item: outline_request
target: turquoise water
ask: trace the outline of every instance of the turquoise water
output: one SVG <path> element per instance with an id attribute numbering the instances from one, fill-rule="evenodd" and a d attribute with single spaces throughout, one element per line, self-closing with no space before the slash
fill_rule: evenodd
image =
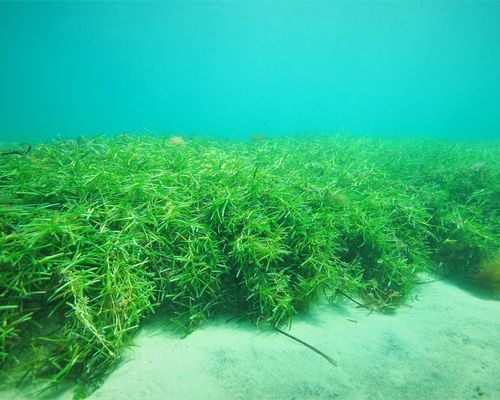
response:
<path id="1" fill-rule="evenodd" d="M 128 131 L 180 132 L 239 137 L 262 131 L 272 134 L 288 134 L 300 131 L 345 132 L 391 136 L 416 136 L 494 138 L 500 135 L 500 2 L 421 2 L 278 2 L 46 3 L 0 3 L 0 139 L 25 141 L 49 139 L 57 135 L 67 136 Z"/>

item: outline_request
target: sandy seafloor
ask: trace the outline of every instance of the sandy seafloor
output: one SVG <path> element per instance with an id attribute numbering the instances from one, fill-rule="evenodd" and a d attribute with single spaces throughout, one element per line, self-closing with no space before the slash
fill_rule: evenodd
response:
<path id="1" fill-rule="evenodd" d="M 417 286 L 408 302 L 391 315 L 367 311 L 348 301 L 333 305 L 321 304 L 314 306 L 309 312 L 294 319 L 290 333 L 313 345 L 339 362 L 337 368 L 304 346 L 270 329 L 258 329 L 249 323 L 227 322 L 225 317 L 205 324 L 183 340 L 155 322 L 148 324 L 136 337 L 135 344 L 126 351 L 124 359 L 99 389 L 90 396 L 89 400 L 153 399 L 171 400 L 208 399 L 371 399 L 500 399 L 500 302 L 481 298 L 443 281 Z M 33 398 L 29 387 L 0 391 L 0 399 L 24 400 Z M 71 399 L 71 391 L 64 392 L 51 399 Z"/>

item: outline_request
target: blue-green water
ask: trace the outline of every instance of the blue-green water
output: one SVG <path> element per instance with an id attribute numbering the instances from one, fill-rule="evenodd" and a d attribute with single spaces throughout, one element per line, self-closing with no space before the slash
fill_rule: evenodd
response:
<path id="1" fill-rule="evenodd" d="M 183 132 L 240 137 L 261 131 L 271 134 L 288 134 L 300 131 L 347 132 L 376 135 L 493 138 L 500 136 L 500 2 L 421 2 L 220 2 L 106 3 L 70 2 L 0 3 L 0 139 L 21 141 L 49 139 L 57 135 L 67 136 L 128 131 Z"/>

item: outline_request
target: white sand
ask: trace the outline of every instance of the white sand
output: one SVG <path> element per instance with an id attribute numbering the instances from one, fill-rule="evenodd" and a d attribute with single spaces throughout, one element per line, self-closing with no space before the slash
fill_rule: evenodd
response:
<path id="1" fill-rule="evenodd" d="M 184 339 L 180 339 L 154 323 L 143 329 L 134 341 L 136 345 L 127 350 L 124 361 L 92 396 L 90 400 L 160 399 L 164 400 L 215 399 L 415 399 L 500 399 L 500 302 L 481 299 L 443 281 L 417 286 L 412 299 L 392 315 L 370 313 L 347 301 L 339 305 L 318 305 L 307 314 L 295 319 L 290 333 L 315 346 L 338 362 L 337 368 L 304 346 L 272 330 L 260 330 L 247 323 L 227 322 L 222 319 L 206 324 Z M 25 391 L 0 392 L 0 399 L 19 400 L 29 398 Z M 56 398 L 61 399 L 72 398 L 67 391 Z"/>

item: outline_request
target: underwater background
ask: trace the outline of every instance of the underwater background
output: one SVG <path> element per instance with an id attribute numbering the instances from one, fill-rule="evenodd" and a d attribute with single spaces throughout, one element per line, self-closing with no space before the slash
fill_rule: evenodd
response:
<path id="1" fill-rule="evenodd" d="M 58 136 L 113 134 L 122 132 L 193 133 L 239 138 L 258 132 L 279 135 L 301 132 L 344 132 L 384 136 L 420 136 L 485 139 L 497 138 L 500 126 L 500 2 L 431 2 L 425 1 L 405 2 L 168 2 L 0 2 L 0 139 L 6 141 L 43 141 Z"/>
<path id="2" fill-rule="evenodd" d="M 288 399 L 500 399 L 500 174 L 500 1 L 291 2 L 257 1 L 205 2 L 83 2 L 0 2 L 0 399 L 100 400 L 171 399 L 187 400 Z"/>

